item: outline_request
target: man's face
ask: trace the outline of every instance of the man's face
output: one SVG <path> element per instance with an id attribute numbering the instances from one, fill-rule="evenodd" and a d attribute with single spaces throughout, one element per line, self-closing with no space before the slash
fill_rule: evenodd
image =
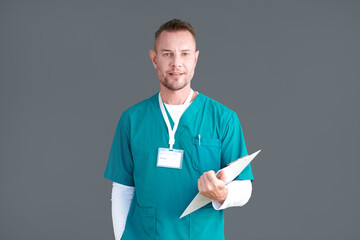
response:
<path id="1" fill-rule="evenodd" d="M 167 88 L 174 91 L 182 89 L 188 85 L 193 77 L 198 57 L 199 51 L 195 51 L 196 47 L 195 40 L 189 31 L 179 31 L 173 32 L 163 31 L 155 42 L 155 51 L 150 49 L 150 57 L 157 72 L 157 74 L 161 84 Z"/>

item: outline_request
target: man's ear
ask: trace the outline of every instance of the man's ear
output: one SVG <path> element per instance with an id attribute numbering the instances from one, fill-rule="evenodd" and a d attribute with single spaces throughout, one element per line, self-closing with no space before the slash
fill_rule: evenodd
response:
<path id="1" fill-rule="evenodd" d="M 195 53 L 195 67 L 198 59 L 199 54 L 199 50 L 198 49 Z"/>
<path id="2" fill-rule="evenodd" d="M 149 55 L 155 69 L 157 69 L 157 65 L 156 52 L 153 50 L 149 50 Z"/>

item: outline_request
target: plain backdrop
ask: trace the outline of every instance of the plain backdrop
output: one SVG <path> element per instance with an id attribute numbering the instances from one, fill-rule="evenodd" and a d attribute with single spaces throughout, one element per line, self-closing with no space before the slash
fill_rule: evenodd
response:
<path id="1" fill-rule="evenodd" d="M 249 153 L 263 149 L 252 165 L 255 178 L 252 198 L 245 207 L 225 210 L 225 239 L 273 240 L 306 239 L 356 239 L 360 238 L 359 217 L 360 193 L 359 189 L 360 85 L 360 1 L 343 0 L 333 1 L 168 1 L 128 1 L 124 0 L 78 1 L 0 1 L 0 239 L 8 240 L 19 239 L 39 240 L 46 239 L 113 239 L 111 212 L 111 183 L 103 177 L 116 125 L 123 111 L 134 104 L 151 96 L 159 90 L 159 83 L 147 52 L 153 47 L 154 33 L 161 24 L 175 17 L 189 21 L 197 30 L 197 46 L 200 51 L 198 64 L 192 83 L 193 88 L 236 111 L 242 124 Z"/>

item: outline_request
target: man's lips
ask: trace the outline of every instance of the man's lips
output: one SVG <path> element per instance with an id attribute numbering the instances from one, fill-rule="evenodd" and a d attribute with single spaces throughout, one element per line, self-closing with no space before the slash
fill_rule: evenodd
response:
<path id="1" fill-rule="evenodd" d="M 180 76 L 184 74 L 183 72 L 169 72 L 169 75 L 176 76 Z"/>

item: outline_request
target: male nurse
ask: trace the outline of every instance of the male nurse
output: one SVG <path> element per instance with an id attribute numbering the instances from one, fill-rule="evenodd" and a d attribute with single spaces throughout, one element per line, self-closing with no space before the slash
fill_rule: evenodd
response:
<path id="1" fill-rule="evenodd" d="M 112 214 L 115 239 L 132 240 L 165 240 L 174 239 L 219 240 L 224 239 L 224 208 L 242 206 L 247 203 L 251 195 L 253 178 L 250 163 L 234 181 L 225 186 L 226 175 L 220 171 L 217 175 L 215 173 L 231 162 L 247 154 L 242 129 L 236 113 L 219 103 L 191 88 L 191 84 L 199 55 L 196 45 L 194 28 L 187 22 L 174 19 L 163 24 L 155 34 L 154 50 L 150 50 L 149 54 L 160 82 L 160 92 L 124 111 L 117 126 L 104 176 L 113 182 L 112 195 Z M 198 192 L 212 199 L 211 203 L 180 219 L 179 217 Z"/>

